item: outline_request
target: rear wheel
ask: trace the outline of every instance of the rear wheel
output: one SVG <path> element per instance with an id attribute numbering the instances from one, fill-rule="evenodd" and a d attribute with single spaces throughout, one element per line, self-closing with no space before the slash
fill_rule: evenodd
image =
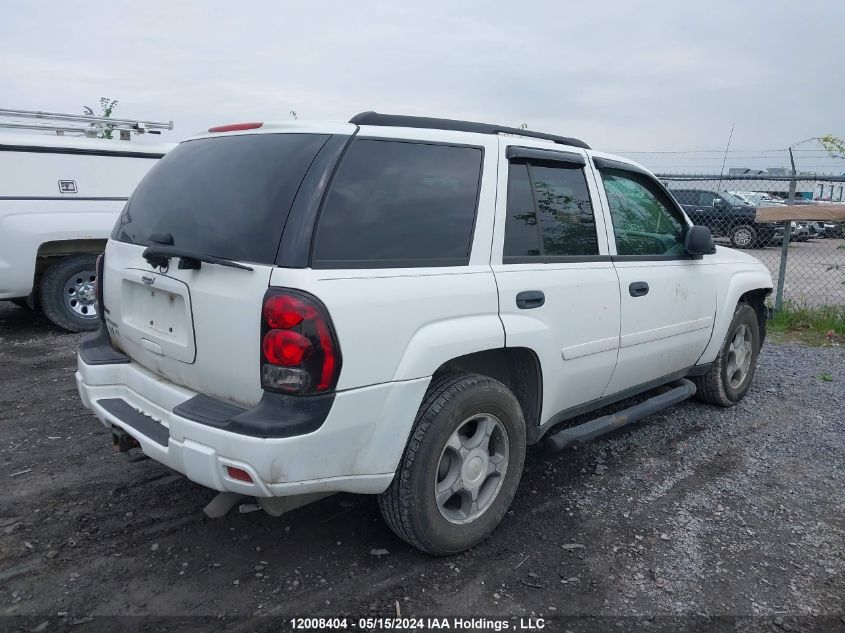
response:
<path id="1" fill-rule="evenodd" d="M 507 387 L 491 378 L 471 373 L 446 374 L 433 380 L 417 416 L 411 436 L 391 485 L 379 498 L 380 509 L 387 524 L 402 539 L 421 550 L 434 555 L 448 555 L 470 548 L 488 536 L 500 522 L 514 498 L 522 472 L 526 448 L 525 425 L 519 403 Z"/>
<path id="2" fill-rule="evenodd" d="M 761 345 L 760 336 L 760 328 L 756 312 L 750 305 L 740 302 L 737 306 L 721 350 L 706 374 L 692 378 L 697 386 L 696 398 L 707 403 L 725 407 L 733 406 L 743 398 L 749 389 L 755 373 L 758 354 Z"/>
<path id="3" fill-rule="evenodd" d="M 91 331 L 97 329 L 99 324 L 95 290 L 96 274 L 96 255 L 75 255 L 59 259 L 46 270 L 41 279 L 40 288 L 40 301 L 41 309 L 50 321 L 59 327 L 72 332 Z"/>
<path id="4" fill-rule="evenodd" d="M 757 234 L 753 227 L 749 225 L 738 225 L 731 230 L 730 237 L 731 244 L 736 248 L 744 249 L 747 248 L 751 248 L 757 241 Z"/>

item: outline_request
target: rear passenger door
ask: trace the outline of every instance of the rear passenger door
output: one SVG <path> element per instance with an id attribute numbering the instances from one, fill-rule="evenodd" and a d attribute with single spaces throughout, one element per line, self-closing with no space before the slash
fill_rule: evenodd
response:
<path id="1" fill-rule="evenodd" d="M 579 150 L 560 151 L 549 148 L 550 144 L 501 137 L 500 142 L 499 171 L 495 229 L 491 262 L 499 292 L 499 309 L 508 347 L 523 347 L 532 350 L 541 362 L 543 385 L 541 424 L 553 419 L 558 413 L 600 397 L 608 384 L 616 363 L 619 329 L 619 292 L 617 276 L 609 256 L 603 215 L 595 210 L 597 193 L 594 180 L 585 173 L 586 154 Z"/>
<path id="2" fill-rule="evenodd" d="M 675 202 L 651 175 L 635 166 L 615 161 L 595 158 L 599 178 L 603 185 L 601 195 L 613 236 L 610 248 L 619 278 L 621 302 L 620 348 L 617 365 L 605 395 L 609 395 L 681 372 L 695 364 L 709 341 L 714 321 L 716 302 L 715 268 L 708 258 L 694 258 L 686 254 L 684 244 L 688 223 Z"/>

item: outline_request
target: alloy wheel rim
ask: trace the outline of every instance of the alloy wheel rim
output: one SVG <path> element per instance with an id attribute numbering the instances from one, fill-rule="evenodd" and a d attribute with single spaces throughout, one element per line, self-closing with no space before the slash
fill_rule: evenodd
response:
<path id="1" fill-rule="evenodd" d="M 481 413 L 468 418 L 461 423 L 450 436 L 441 454 L 435 476 L 435 497 L 438 508 L 444 519 L 454 524 L 466 524 L 476 519 L 490 507 L 501 489 L 508 466 L 509 450 L 509 440 L 507 430 L 499 418 L 489 413 Z"/>
<path id="2" fill-rule="evenodd" d="M 64 304 L 69 311 L 79 317 L 86 319 L 93 319 L 98 317 L 96 298 L 96 291 L 95 287 L 96 277 L 96 272 L 92 270 L 84 270 L 76 273 L 69 278 L 64 287 L 63 294 Z"/>
<path id="3" fill-rule="evenodd" d="M 735 240 L 738 245 L 742 246 L 746 246 L 750 244 L 752 238 L 751 233 L 748 229 L 742 229 L 736 230 L 735 236 Z"/>
<path id="4" fill-rule="evenodd" d="M 727 370 L 727 375 L 730 386 L 735 389 L 739 388 L 748 374 L 750 368 L 752 356 L 752 338 L 750 328 L 745 324 L 741 324 L 735 332 L 728 347 Z"/>

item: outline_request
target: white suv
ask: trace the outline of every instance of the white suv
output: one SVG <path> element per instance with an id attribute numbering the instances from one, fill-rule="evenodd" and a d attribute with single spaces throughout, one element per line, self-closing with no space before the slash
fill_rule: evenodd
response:
<path id="1" fill-rule="evenodd" d="M 118 221 L 98 266 L 102 329 L 82 341 L 76 377 L 82 400 L 112 432 L 119 449 L 139 445 L 146 454 L 211 489 L 254 496 L 273 514 L 335 491 L 377 494 L 386 521 L 403 540 L 431 554 L 448 554 L 472 547 L 501 521 L 517 490 L 527 446 L 543 439 L 554 449 L 587 439 L 692 395 L 728 407 L 745 396 L 765 333 L 765 298 L 773 286 L 769 272 L 754 257 L 714 245 L 706 228 L 694 227 L 657 179 L 633 162 L 594 151 L 578 140 L 499 126 L 368 112 L 345 123 L 240 124 L 215 128 L 176 147 L 143 178 Z M 605 416 L 574 427 L 562 422 L 651 389 L 658 393 L 619 416 Z"/>

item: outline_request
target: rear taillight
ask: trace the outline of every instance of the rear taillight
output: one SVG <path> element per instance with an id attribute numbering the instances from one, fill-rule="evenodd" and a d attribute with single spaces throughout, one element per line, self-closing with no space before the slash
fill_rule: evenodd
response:
<path id="1" fill-rule="evenodd" d="M 327 310 L 320 301 L 311 295 L 300 291 L 272 289 L 265 296 L 262 311 L 261 378 L 263 388 L 292 394 L 307 395 L 329 392 L 335 387 L 341 366 L 340 352 Z"/>
<path id="2" fill-rule="evenodd" d="M 101 253 L 97 258 L 95 268 L 96 279 L 95 280 L 95 294 L 99 319 L 103 322 L 105 322 L 103 296 L 103 281 L 104 259 L 104 253 Z"/>

